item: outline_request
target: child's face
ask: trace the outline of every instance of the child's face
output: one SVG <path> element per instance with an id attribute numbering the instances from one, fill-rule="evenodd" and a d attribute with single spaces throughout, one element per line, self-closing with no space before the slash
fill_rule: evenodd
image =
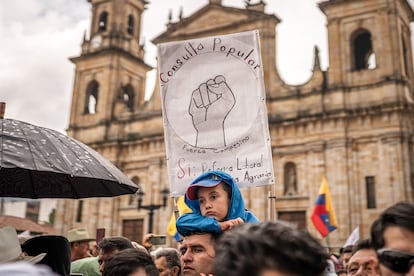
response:
<path id="1" fill-rule="evenodd" d="M 202 216 L 209 217 L 214 217 L 218 221 L 222 221 L 226 220 L 227 215 L 229 206 L 229 200 L 227 192 L 223 188 L 224 183 L 220 183 L 220 184 L 214 187 L 200 187 L 197 193 L 201 212 Z"/>

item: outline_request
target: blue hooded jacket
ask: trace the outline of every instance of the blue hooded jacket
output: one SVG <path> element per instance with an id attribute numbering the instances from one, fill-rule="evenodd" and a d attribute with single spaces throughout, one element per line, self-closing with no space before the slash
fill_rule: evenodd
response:
<path id="1" fill-rule="evenodd" d="M 192 212 L 184 214 L 177 219 L 176 224 L 177 230 L 183 237 L 192 232 L 200 232 L 221 233 L 220 225 L 216 219 L 211 217 L 205 217 L 201 215 L 199 203 L 198 199 L 192 200 L 189 199 L 186 192 L 185 199 L 185 203 L 191 208 Z M 230 186 L 232 191 L 229 208 L 226 219 L 227 220 L 235 219 L 240 217 L 244 222 L 260 222 L 253 213 L 245 209 L 244 201 L 241 192 L 231 176 L 225 172 L 214 170 L 216 171 L 209 171 L 204 173 L 195 179 L 190 185 L 195 185 L 202 180 L 209 178 L 219 179 L 225 184 Z"/>

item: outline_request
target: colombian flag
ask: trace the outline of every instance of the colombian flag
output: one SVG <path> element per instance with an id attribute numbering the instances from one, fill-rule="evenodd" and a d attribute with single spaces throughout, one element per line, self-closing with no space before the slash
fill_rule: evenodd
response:
<path id="1" fill-rule="evenodd" d="M 171 216 L 170 221 L 167 228 L 167 234 L 171 236 L 175 236 L 174 237 L 177 242 L 180 238 L 176 228 L 176 219 L 174 213 Z M 180 196 L 177 201 L 177 206 L 179 213 L 180 216 L 185 213 L 193 211 L 185 204 L 184 200 L 184 196 Z"/>
<path id="2" fill-rule="evenodd" d="M 322 183 L 320 188 L 319 193 L 314 206 L 311 218 L 313 223 L 315 227 L 323 237 L 326 237 L 328 234 L 336 229 L 338 225 L 337 224 L 336 216 L 334 211 L 330 196 L 327 182 L 325 176 L 322 176 Z"/>

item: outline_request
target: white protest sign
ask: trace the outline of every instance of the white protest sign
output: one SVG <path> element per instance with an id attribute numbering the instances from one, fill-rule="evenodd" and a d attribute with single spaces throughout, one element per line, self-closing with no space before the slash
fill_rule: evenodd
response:
<path id="1" fill-rule="evenodd" d="M 249 187 L 274 184 L 273 164 L 266 106 L 262 64 L 260 52 L 260 40 L 258 30 L 228 35 L 220 35 L 184 41 L 163 43 L 158 45 L 158 57 L 159 79 L 163 104 L 163 115 L 167 156 L 167 164 L 172 196 L 183 195 L 187 187 L 195 177 L 208 170 L 219 170 L 229 173 L 236 181 L 239 187 Z"/>

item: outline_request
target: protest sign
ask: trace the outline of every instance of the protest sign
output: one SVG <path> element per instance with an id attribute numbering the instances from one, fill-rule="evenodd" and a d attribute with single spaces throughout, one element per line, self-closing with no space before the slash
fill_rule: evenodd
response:
<path id="1" fill-rule="evenodd" d="M 274 184 L 274 177 L 270 137 L 269 133 L 262 65 L 260 50 L 260 40 L 258 30 L 233 34 L 213 36 L 183 41 L 163 43 L 158 45 L 158 58 L 159 78 L 163 107 L 163 118 L 167 157 L 167 164 L 172 196 L 178 196 L 184 194 L 187 187 L 195 177 L 208 170 L 221 170 L 233 176 L 239 187 L 249 187 Z"/>

